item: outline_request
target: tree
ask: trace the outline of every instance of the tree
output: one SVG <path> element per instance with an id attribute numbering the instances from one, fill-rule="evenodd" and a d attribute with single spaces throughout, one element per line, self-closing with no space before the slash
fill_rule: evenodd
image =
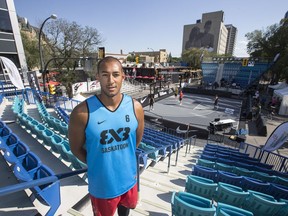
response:
<path id="1" fill-rule="evenodd" d="M 193 68 L 191 69 L 200 69 L 201 67 L 201 63 L 203 56 L 207 57 L 213 55 L 206 50 L 201 49 L 197 48 L 190 48 L 192 49 L 185 50 L 182 54 L 182 60 L 187 63 L 188 63 L 189 66 Z"/>
<path id="2" fill-rule="evenodd" d="M 288 19 L 283 19 L 280 23 L 269 26 L 264 30 L 256 30 L 245 35 L 248 38 L 247 51 L 252 57 L 262 57 L 269 58 L 272 63 L 275 56 L 279 53 L 279 57 L 277 61 L 273 62 L 272 71 L 273 76 L 272 81 L 277 83 L 280 79 L 284 79 L 288 80 L 287 68 L 288 62 Z"/>
<path id="3" fill-rule="evenodd" d="M 31 37 L 29 37 L 29 35 L 27 31 L 21 31 L 21 34 L 23 45 L 26 58 L 28 69 L 31 70 L 39 65 L 39 55 L 38 44 L 38 40 L 36 40 Z"/>

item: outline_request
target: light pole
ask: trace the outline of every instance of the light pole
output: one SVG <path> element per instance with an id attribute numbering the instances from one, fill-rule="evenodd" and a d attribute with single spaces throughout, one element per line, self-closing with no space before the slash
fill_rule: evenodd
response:
<path id="1" fill-rule="evenodd" d="M 52 15 L 44 20 L 44 21 L 41 25 L 39 32 L 38 46 L 39 48 L 40 64 L 40 72 L 42 73 L 43 83 L 43 88 L 44 92 L 46 92 L 45 79 L 45 73 L 47 72 L 43 71 L 44 66 L 43 55 L 43 53 L 41 43 L 42 28 L 43 29 L 45 23 L 50 19 L 57 19 L 57 15 L 53 14 Z"/>

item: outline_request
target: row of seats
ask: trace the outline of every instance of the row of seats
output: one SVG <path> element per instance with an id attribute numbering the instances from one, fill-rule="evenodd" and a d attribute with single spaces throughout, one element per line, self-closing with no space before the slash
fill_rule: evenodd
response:
<path id="1" fill-rule="evenodd" d="M 273 196 L 263 193 L 252 190 L 245 191 L 240 187 L 233 185 L 221 182 L 216 183 L 209 179 L 193 175 L 189 175 L 187 178 L 185 188 L 185 192 L 191 194 L 201 197 L 210 201 L 214 201 L 214 203 L 224 203 L 240 209 L 245 209 L 249 211 L 255 215 L 287 215 L 288 211 L 288 200 L 282 199 L 277 200 L 273 198 Z M 194 210 L 190 208 L 190 212 Z M 238 215 L 238 214 L 231 214 L 234 215 Z M 239 214 L 240 216 L 244 214 Z"/>
<path id="2" fill-rule="evenodd" d="M 54 108 L 58 116 L 58 118 L 67 124 L 69 123 L 69 115 L 64 111 L 66 110 L 64 110 L 59 106 L 55 105 L 55 106 Z"/>
<path id="3" fill-rule="evenodd" d="M 62 159 L 72 164 L 71 165 L 70 168 L 79 169 L 86 168 L 87 166 L 75 157 L 71 151 L 69 143 L 67 139 L 54 132 L 36 120 L 29 116 L 26 113 L 20 114 L 19 113 L 18 117 L 20 124 L 30 131 L 30 135 L 35 134 L 37 139 L 43 141 L 42 144 L 47 145 L 45 146 L 50 147 L 53 152 L 60 155 L 59 159 Z"/>
<path id="4" fill-rule="evenodd" d="M 43 178 L 56 175 L 49 167 L 42 163 L 40 159 L 36 154 L 31 151 L 27 145 L 18 138 L 4 122 L 0 121 L 0 148 L 6 161 L 11 167 L 16 178 L 21 182 L 29 182 L 34 180 L 38 180 Z M 46 215 L 54 215 L 54 214 L 60 205 L 60 184 L 59 180 L 52 183 L 35 186 L 31 188 L 33 199 L 37 198 L 45 203 L 45 204 L 50 206 L 50 208 Z"/>
<path id="5" fill-rule="evenodd" d="M 273 172 L 272 167 L 273 169 L 273 165 L 260 162 L 260 160 L 256 158 L 249 157 L 249 154 L 241 153 L 240 152 L 236 153 L 231 153 L 223 151 L 206 150 L 208 149 L 206 148 L 205 148 L 201 156 L 201 158 L 205 159 L 208 158 L 212 161 L 217 161 L 221 160 L 223 163 L 232 165 L 236 163 L 234 162 L 240 162 L 246 165 L 245 169 L 246 168 L 249 168 L 258 167 L 268 172 Z"/>
<path id="6" fill-rule="evenodd" d="M 221 216 L 237 215 L 246 216 L 253 216 L 253 213 L 249 211 L 219 202 L 216 207 L 212 202 L 212 201 L 203 197 L 192 194 L 185 192 L 173 192 L 171 200 L 172 214 L 172 216 L 195 216 L 193 215 L 202 216 L 216 216 L 214 215 Z"/>
<path id="7" fill-rule="evenodd" d="M 255 178 L 265 182 L 275 183 L 281 185 L 288 187 L 288 179 L 280 176 L 274 175 L 270 175 L 264 172 L 259 171 L 255 171 L 252 169 L 248 169 L 236 165 L 239 165 L 239 163 L 235 163 L 234 165 L 228 165 L 223 163 L 210 161 L 208 160 L 202 159 L 198 159 L 197 164 L 198 165 L 206 167 L 213 168 L 213 169 L 227 172 L 231 172 L 239 176 L 243 176 Z"/>
<path id="8" fill-rule="evenodd" d="M 60 133 L 65 136 L 68 137 L 68 127 L 67 123 L 64 122 L 52 116 L 48 113 L 46 108 L 44 104 L 37 101 L 36 100 L 36 104 L 40 115 L 43 122 L 45 122 L 46 125 L 52 129 L 59 132 Z"/>
<path id="9" fill-rule="evenodd" d="M 243 176 L 240 176 L 234 173 L 212 169 L 210 168 L 197 165 L 195 165 L 193 171 L 192 170 L 192 175 L 194 175 L 206 178 L 213 180 L 215 182 L 222 182 L 234 185 L 240 187 L 245 191 L 250 190 L 254 190 L 258 192 L 264 193 L 272 195 L 277 199 L 288 199 L 288 187 L 274 183 L 265 182 L 255 178 Z"/>

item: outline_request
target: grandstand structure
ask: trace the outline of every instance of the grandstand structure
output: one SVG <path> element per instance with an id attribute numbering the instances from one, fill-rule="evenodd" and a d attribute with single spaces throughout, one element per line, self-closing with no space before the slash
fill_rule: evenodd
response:
<path id="1" fill-rule="evenodd" d="M 250 58 L 229 58 L 225 57 L 221 58 L 217 57 L 218 58 L 214 57 L 210 58 L 205 58 L 201 65 L 203 74 L 203 80 L 206 85 L 210 83 L 213 85 L 216 81 L 220 87 L 237 88 L 243 90 L 254 84 L 255 82 L 259 80 L 264 73 L 272 66 L 272 62 L 270 59 Z"/>
<path id="2" fill-rule="evenodd" d="M 206 140 L 197 139 L 197 136 L 188 136 L 188 133 L 179 133 L 171 128 L 164 127 L 153 121 L 146 121 L 143 139 L 137 151 L 140 195 L 137 208 L 131 211 L 131 215 L 182 215 L 200 214 L 211 215 L 288 215 L 288 173 L 288 158 L 276 154 L 245 143 L 241 143 L 232 147 L 216 141 L 210 137 Z M 48 107 L 38 100 L 37 92 L 31 89 L 26 89 L 10 95 L 3 93 L 0 98 L 1 105 L 0 140 L 1 159 L 0 192 L 1 201 L 0 210 L 0 215 L 83 215 L 87 216 L 93 215 L 87 189 L 86 166 L 71 153 L 67 133 L 70 111 L 77 105 L 77 101 L 69 100 L 60 100 L 53 106 Z"/>

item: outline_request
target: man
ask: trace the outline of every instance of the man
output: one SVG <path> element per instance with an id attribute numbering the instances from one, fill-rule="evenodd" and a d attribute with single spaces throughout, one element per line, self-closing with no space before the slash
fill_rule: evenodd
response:
<path id="1" fill-rule="evenodd" d="M 136 207 L 138 197 L 137 182 L 136 147 L 140 144 L 144 131 L 144 113 L 141 104 L 127 95 L 119 93 L 125 76 L 121 64 L 116 58 L 110 57 L 106 57 L 98 63 L 96 77 L 101 86 L 101 91 L 100 95 L 91 97 L 74 108 L 70 116 L 69 127 L 69 139 L 71 150 L 76 157 L 88 165 L 88 188 L 90 195 L 94 214 L 98 216 L 113 216 L 118 207 L 118 214 L 122 216 L 129 215 L 129 209 Z"/>

